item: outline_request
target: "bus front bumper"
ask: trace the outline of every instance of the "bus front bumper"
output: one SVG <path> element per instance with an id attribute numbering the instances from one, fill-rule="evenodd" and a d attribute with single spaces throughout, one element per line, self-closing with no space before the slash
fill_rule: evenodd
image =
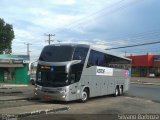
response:
<path id="1" fill-rule="evenodd" d="M 50 101 L 54 100 L 59 101 L 69 101 L 68 96 L 68 94 L 63 92 L 61 92 L 63 93 L 59 92 L 51 91 L 53 92 L 49 91 L 51 92 L 45 91 L 43 91 L 40 89 L 35 88 L 35 89 L 34 93 L 36 97 L 41 99 L 45 101 Z"/>

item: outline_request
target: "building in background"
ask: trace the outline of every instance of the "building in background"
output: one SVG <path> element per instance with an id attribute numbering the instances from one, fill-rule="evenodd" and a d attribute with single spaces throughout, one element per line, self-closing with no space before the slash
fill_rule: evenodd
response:
<path id="1" fill-rule="evenodd" d="M 147 55 L 131 56 L 133 55 L 127 57 L 131 59 L 132 59 L 132 76 L 135 77 L 159 77 L 160 75 L 160 55 L 153 55 L 149 53 Z"/>
<path id="2" fill-rule="evenodd" d="M 29 70 L 29 56 L 27 55 L 0 55 L 0 83 L 3 84 L 29 84 L 30 82 L 30 77 L 28 72 Z"/>
<path id="3" fill-rule="evenodd" d="M 154 63 L 155 75 L 159 77 L 160 77 L 160 55 L 154 55 Z"/>

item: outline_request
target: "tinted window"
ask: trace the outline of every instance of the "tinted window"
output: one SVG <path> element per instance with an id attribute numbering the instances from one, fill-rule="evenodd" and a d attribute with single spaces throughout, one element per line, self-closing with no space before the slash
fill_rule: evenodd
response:
<path id="1" fill-rule="evenodd" d="M 46 46 L 42 51 L 42 52 L 40 56 L 39 60 L 49 62 L 61 62 L 70 61 L 72 58 L 74 48 L 71 46 Z"/>
<path id="2" fill-rule="evenodd" d="M 36 75 L 37 76 L 36 79 L 36 84 L 41 85 L 47 87 L 62 87 L 68 85 L 69 83 L 67 76 L 67 73 L 65 71 L 65 66 L 44 66 L 38 65 L 38 67 Z"/>
<path id="3" fill-rule="evenodd" d="M 79 81 L 83 70 L 84 62 L 85 62 L 88 51 L 88 48 L 82 47 L 77 47 L 76 49 L 75 47 L 74 57 L 73 55 L 73 60 L 81 60 L 81 63 L 76 64 L 71 66 L 70 72 L 70 76 L 69 76 L 71 83 L 71 84 Z"/>
<path id="4" fill-rule="evenodd" d="M 74 83 L 79 81 L 82 73 L 83 68 L 83 64 L 79 63 L 71 66 L 69 80 L 70 78 L 71 83 Z"/>
<path id="5" fill-rule="evenodd" d="M 106 66 L 108 67 L 122 69 L 129 69 L 130 67 L 130 63 L 132 63 L 128 60 L 118 57 L 111 55 L 107 55 L 106 53 Z"/>
<path id="6" fill-rule="evenodd" d="M 108 67 L 122 69 L 129 69 L 130 67 L 130 63 L 132 63 L 128 60 L 118 57 L 111 55 L 96 51 L 92 50 L 91 50 L 88 62 L 87 67 L 93 66 L 97 66 Z"/>
<path id="7" fill-rule="evenodd" d="M 78 47 L 77 47 L 74 52 L 73 59 L 74 60 L 82 60 L 82 63 L 84 63 L 88 52 L 88 48 Z"/>
<path id="8" fill-rule="evenodd" d="M 88 62 L 88 66 L 95 66 L 93 65 L 98 66 L 105 66 L 106 62 L 105 54 L 103 53 L 92 50 L 91 50 Z"/>

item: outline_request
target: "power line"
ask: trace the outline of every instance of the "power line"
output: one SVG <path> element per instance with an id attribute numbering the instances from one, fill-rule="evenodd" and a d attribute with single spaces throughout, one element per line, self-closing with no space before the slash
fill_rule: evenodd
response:
<path id="1" fill-rule="evenodd" d="M 113 41 L 112 44 L 117 44 L 118 43 L 119 44 L 123 41 L 125 40 L 125 42 L 128 41 L 131 43 L 134 42 L 135 43 L 135 40 L 140 40 L 144 39 L 142 40 L 146 39 L 147 36 L 148 38 L 152 39 L 150 38 L 154 39 L 156 39 L 152 37 L 156 37 L 157 40 L 157 38 L 160 34 L 160 30 L 156 31 L 155 30 L 153 31 L 146 31 L 142 33 L 140 33 L 134 34 L 129 37 L 127 37 L 129 35 L 126 35 L 126 37 L 123 37 L 117 38 L 120 40 L 113 39 L 109 39 Z M 130 41 L 133 40 L 134 40 L 134 41 Z"/>
<path id="2" fill-rule="evenodd" d="M 160 36 L 160 30 L 158 29 L 159 30 L 154 30 L 146 31 L 139 33 L 134 34 L 130 34 L 130 37 L 125 36 L 127 37 L 122 37 L 118 38 L 119 40 L 111 38 L 112 42 L 110 44 L 114 45 L 115 44 L 121 44 L 123 40 L 124 41 L 126 42 L 129 41 L 129 43 L 133 43 L 134 42 L 135 43 L 135 40 L 142 40 L 142 38 L 146 39 L 146 37 L 150 37 L 148 38 L 152 39 L 150 38 L 154 39 L 152 37 L 158 36 L 156 37 Z M 24 42 L 18 41 L 14 41 L 14 44 L 16 42 L 17 44 L 18 42 L 20 47 L 22 45 L 20 45 L 22 42 L 24 45 Z M 31 45 L 38 46 L 43 46 L 43 44 L 37 44 L 39 43 L 35 44 L 35 43 Z M 136 43 L 138 44 L 141 42 L 139 41 L 137 42 Z M 134 40 L 134 41 L 130 41 L 133 40 Z M 60 42 L 62 42 L 61 40 Z"/>
<path id="3" fill-rule="evenodd" d="M 130 44 L 134 42 L 129 41 L 127 42 L 129 43 L 125 43 L 128 41 L 125 40 L 116 40 L 118 41 L 111 40 L 112 42 L 105 40 L 104 43 L 96 43 L 97 41 L 92 42 L 91 44 L 102 45 L 106 45 L 107 47 L 107 45 L 111 46 L 115 44 L 118 45 L 116 44 L 122 45 L 122 47 L 125 47 L 125 44 Z M 128 40 L 138 40 L 138 42 L 133 41 L 135 42 L 134 43 L 139 45 L 140 43 L 140 47 L 142 43 L 142 45 L 145 44 L 139 41 L 140 40 L 142 39 L 137 39 L 131 38 Z M 83 42 L 91 43 L 89 41 L 82 41 Z M 150 41 L 146 39 L 145 41 L 144 39 L 145 42 Z M 158 40 L 160 39 L 160 38 L 158 38 L 154 40 Z M 77 41 L 81 41 L 82 40 L 75 40 Z M 150 44 L 155 44 L 153 42 Z M 64 41 L 66 40 L 61 40 Z M 110 49 L 112 48 L 107 48 Z M 117 48 L 116 46 L 115 48 Z M 153 32 L 153 34 L 154 34 L 154 33 Z M 98 42 L 99 42 L 99 41 L 98 40 Z M 160 41 L 158 41 L 158 42 L 159 42 Z M 123 45 L 124 43 L 124 46 Z M 134 46 L 133 45 L 133 47 L 134 47 Z"/>
<path id="4" fill-rule="evenodd" d="M 125 46 L 119 47 L 117 47 L 105 49 L 106 50 L 119 49 L 133 47 L 142 46 L 147 45 L 156 44 L 160 43 L 160 41 L 156 41 L 158 42 L 152 42 L 140 44 L 132 45 Z"/>
<path id="5" fill-rule="evenodd" d="M 135 0 L 132 2 L 125 4 L 122 3 L 127 0 L 119 0 L 118 2 L 114 3 L 109 6 L 105 7 L 100 10 L 98 10 L 98 11 L 91 14 L 87 16 L 85 16 L 81 18 L 75 22 L 73 24 L 73 22 L 70 24 L 66 25 L 66 26 L 65 28 L 73 30 L 74 28 L 78 27 L 82 27 L 82 23 L 84 25 L 83 23 L 87 21 L 87 19 L 90 24 L 90 20 L 89 19 L 94 16 L 95 17 L 97 18 L 98 17 L 98 19 L 101 19 L 102 17 L 96 16 L 98 14 L 103 12 L 104 11 L 105 11 L 105 15 L 108 15 L 116 12 L 119 11 L 119 10 L 129 6 L 138 2 L 140 2 L 139 0 Z M 61 31 L 57 28 L 58 29 L 53 29 L 57 32 Z M 107 12 L 104 10 L 108 10 Z M 121 6 L 116 6 L 119 5 Z M 102 16 L 101 14 L 100 16 Z"/>
<path id="6" fill-rule="evenodd" d="M 82 27 L 82 23 L 86 22 L 86 19 L 90 20 L 88 19 L 93 16 L 97 17 L 96 18 L 98 17 L 100 20 L 102 17 L 99 17 L 101 15 L 97 16 L 94 15 L 97 15 L 98 13 L 102 13 L 102 11 L 103 11 L 107 8 L 109 7 L 106 7 L 92 14 L 87 16 L 82 19 L 81 19 L 76 23 L 78 24 L 73 24 L 72 26 L 72 24 L 68 26 L 68 29 L 70 29 L 78 27 Z M 134 4 L 141 1 L 138 0 L 136 0 L 130 3 L 124 4 L 120 6 L 110 10 L 111 11 L 108 11 L 104 13 L 103 14 L 107 15 L 112 14 L 120 10 L 121 9 L 128 7 L 130 5 Z M 118 4 L 122 3 L 122 2 L 126 0 L 122 0 L 120 1 L 115 4 L 112 4 L 114 5 L 108 8 L 111 8 L 117 5 Z"/>
<path id="7" fill-rule="evenodd" d="M 155 41 L 160 39 L 160 37 L 154 38 L 149 37 L 151 38 L 147 39 L 144 38 L 143 40 L 142 38 L 140 39 L 129 38 L 128 40 L 124 39 L 125 40 L 121 39 L 123 40 L 117 40 L 113 41 L 115 40 L 109 40 L 113 42 L 109 42 L 106 44 L 112 46 L 119 45 L 124 46 L 128 44 L 143 44 L 145 42 Z M 152 40 L 151 41 L 151 39 L 152 39 Z M 143 42 L 142 43 L 142 41 L 143 41 Z"/>
<path id="8" fill-rule="evenodd" d="M 127 52 L 130 53 L 139 53 L 146 52 L 159 51 L 160 53 L 160 49 L 159 45 L 155 46 L 153 47 L 155 48 L 151 47 L 152 48 L 147 47 L 147 49 L 145 48 L 134 49 L 133 51 L 133 49 L 129 50 L 128 48 Z M 124 52 L 123 50 L 122 52 Z"/>
<path id="9" fill-rule="evenodd" d="M 84 22 L 85 22 L 85 20 L 90 18 L 91 17 L 96 15 L 102 12 L 107 9 L 107 10 L 114 7 L 114 6 L 118 6 L 117 5 L 122 3 L 122 2 L 126 0 L 121 0 L 113 4 L 108 7 L 108 6 L 101 9 L 102 10 L 96 11 L 96 12 L 82 18 L 77 21 L 77 23 L 72 24 L 74 23 L 67 25 L 69 28 L 77 26 Z"/>
<path id="10" fill-rule="evenodd" d="M 50 46 L 50 43 L 54 41 L 55 40 L 51 40 L 51 37 L 56 35 L 54 34 L 45 34 L 45 36 L 48 36 L 48 40 L 46 40 Z"/>
<path id="11" fill-rule="evenodd" d="M 133 54 L 131 55 L 136 54 L 143 54 L 150 53 L 155 54 L 160 53 L 160 49 L 158 48 L 154 49 L 147 49 L 143 50 L 145 49 L 141 50 L 141 49 L 137 51 L 137 48 L 136 50 L 128 51 L 120 51 L 123 52 L 125 55 L 126 57 L 128 53 L 129 54 Z"/>
<path id="12" fill-rule="evenodd" d="M 75 26 L 79 26 L 81 23 L 85 22 L 85 20 L 90 18 L 90 17 L 94 16 L 99 13 L 105 10 L 106 8 L 107 10 L 117 5 L 117 4 L 121 4 L 123 1 L 127 1 L 125 0 L 119 0 L 119 1 L 114 3 L 109 6 L 107 6 L 97 11 L 86 16 L 84 16 L 80 18 L 76 21 L 65 25 L 65 28 L 70 29 L 71 29 Z M 59 28 L 55 28 L 57 29 L 54 29 L 54 31 L 59 32 L 60 31 Z"/>

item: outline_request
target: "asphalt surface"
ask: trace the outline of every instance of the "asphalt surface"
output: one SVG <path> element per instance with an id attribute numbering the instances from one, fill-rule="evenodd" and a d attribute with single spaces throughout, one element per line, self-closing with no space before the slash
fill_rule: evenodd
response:
<path id="1" fill-rule="evenodd" d="M 0 101 L 0 109 L 5 108 L 18 107 L 31 105 L 35 105 L 39 104 L 39 105 L 43 104 L 43 103 L 39 101 L 27 100 L 13 100 L 11 101 Z"/>
<path id="2" fill-rule="evenodd" d="M 114 120 L 118 120 L 117 115 L 130 114 L 160 114 L 160 110 L 159 112 L 160 107 L 160 103 L 152 102 L 152 101 L 139 98 L 124 96 L 115 97 L 109 96 L 103 96 L 105 97 L 101 97 L 90 99 L 89 101 L 85 103 L 73 102 L 69 102 L 67 105 L 71 108 L 67 111 L 62 111 L 55 113 L 44 114 L 40 115 L 30 116 L 23 118 L 23 120 L 33 120 L 31 119 L 38 120 L 53 120 L 53 118 L 56 120 L 80 120 L 84 119 L 91 120 L 96 120 L 100 119 L 104 120 L 108 119 L 111 120 L 108 118 L 110 115 L 111 119 L 114 117 Z M 103 116 L 103 118 L 100 118 L 100 116 Z M 53 104 L 55 103 L 53 102 L 52 102 Z"/>
<path id="3" fill-rule="evenodd" d="M 55 116 L 55 113 L 51 113 L 38 115 L 29 116 L 22 119 L 35 119 L 40 120 L 47 119 L 49 120 L 54 118 L 55 120 L 58 119 L 64 119 L 68 120 L 72 119 L 74 120 L 89 119 L 93 120 L 100 119 L 107 119 L 105 118 L 112 119 L 118 118 L 117 117 L 118 114 L 144 114 L 151 113 L 155 114 L 156 113 L 160 114 L 160 86 L 156 83 L 160 83 L 160 79 L 136 78 L 135 78 L 130 81 L 132 82 L 136 82 L 139 84 L 132 84 L 131 83 L 129 92 L 123 96 L 115 97 L 110 96 L 106 96 L 95 98 L 90 99 L 87 103 L 80 103 L 76 101 L 70 102 L 67 103 L 67 105 L 70 109 L 67 111 L 60 112 L 60 111 L 56 113 L 59 116 Z M 56 104 L 61 106 L 62 105 L 66 105 L 66 103 L 57 102 L 51 101 L 53 102 L 46 103 L 39 101 L 30 99 L 5 101 L 5 99 L 15 98 L 16 99 L 20 97 L 25 98 L 29 98 L 33 96 L 33 92 L 34 86 L 27 86 L 29 87 L 5 89 L 0 88 L 0 98 L 1 96 L 0 105 L 0 109 L 4 108 L 8 109 L 12 107 L 22 107 L 27 108 L 27 106 L 30 106 L 37 105 L 37 106 L 45 104 L 51 106 L 49 105 L 54 105 Z M 151 85 L 145 85 L 146 81 L 148 83 L 155 83 Z M 61 115 L 58 114 L 63 114 Z"/>
<path id="4" fill-rule="evenodd" d="M 129 96 L 138 97 L 151 100 L 157 102 L 159 102 L 160 104 L 160 86 L 156 85 L 151 85 L 137 84 L 132 84 L 131 83 L 130 88 L 127 94 Z"/>
<path id="5" fill-rule="evenodd" d="M 151 85 L 135 84 L 131 84 L 130 87 L 129 91 L 124 95 L 126 96 L 133 97 L 142 98 L 147 100 L 151 100 L 155 102 L 159 102 L 160 104 L 160 86 L 155 85 Z M 14 107 L 31 105 L 36 104 L 42 104 L 44 103 L 40 101 L 35 99 L 36 100 L 25 99 L 27 100 L 15 100 L 7 101 L 9 102 L 3 101 L 1 99 L 0 104 L 0 108 L 5 108 Z M 12 97 L 13 100 L 13 95 L 15 98 L 18 98 L 14 96 L 18 96 L 23 93 L 15 93 L 9 94 L 8 92 L 7 96 L 5 95 L 7 94 L 3 95 L 4 100 L 5 99 L 7 99 L 4 97 L 11 97 Z M 31 91 L 32 89 L 30 91 L 26 91 L 27 96 L 33 97 L 33 93 Z M 33 86 L 29 87 L 31 88 L 33 88 Z M 99 98 L 94 98 L 97 99 Z M 8 96 L 9 95 L 11 96 Z"/>
<path id="6" fill-rule="evenodd" d="M 15 86 L 11 87 L 9 86 L 5 87 L 1 87 L 0 90 L 0 101 L 9 101 L 22 100 L 26 100 L 32 98 L 34 98 L 34 87 L 33 85 L 29 85 L 27 86 L 18 86 L 20 87 Z"/>
<path id="7" fill-rule="evenodd" d="M 61 112 L 54 114 L 56 113 L 52 113 L 45 115 L 45 114 L 37 116 L 30 116 L 23 119 L 26 120 L 33 119 L 38 120 L 45 119 L 50 120 L 54 118 L 56 120 L 64 120 L 62 119 L 69 120 L 82 120 L 80 119 L 95 120 L 100 119 L 104 120 L 108 119 L 113 120 L 111 119 L 116 120 L 118 119 L 118 115 L 129 114 L 158 114 L 160 113 L 159 108 L 160 110 L 160 86 L 154 85 L 133 84 L 132 84 L 131 83 L 130 89 L 128 93 L 118 97 L 108 96 L 106 96 L 95 98 L 90 99 L 87 103 L 78 103 L 77 101 L 71 102 L 70 102 L 66 105 L 70 106 L 70 110 Z"/>

